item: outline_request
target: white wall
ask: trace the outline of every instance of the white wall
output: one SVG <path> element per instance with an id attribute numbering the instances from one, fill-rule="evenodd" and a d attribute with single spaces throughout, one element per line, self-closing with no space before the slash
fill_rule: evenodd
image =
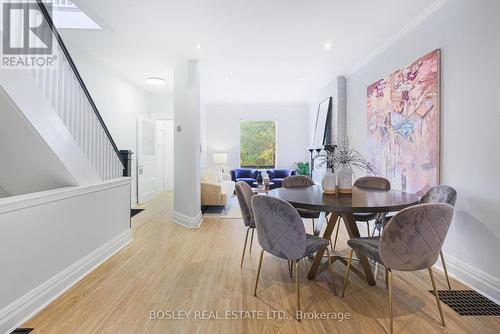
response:
<path id="1" fill-rule="evenodd" d="M 276 156 L 278 168 L 293 168 L 296 161 L 308 161 L 309 129 L 309 113 L 307 104 L 257 104 L 253 105 L 241 104 L 207 105 L 207 164 L 213 167 L 213 153 L 221 152 L 228 153 L 228 168 L 235 168 L 240 166 L 240 120 L 272 120 L 277 121 L 277 149 Z"/>
<path id="2" fill-rule="evenodd" d="M 131 83 L 120 75 L 112 70 L 109 65 L 103 64 L 84 52 L 75 45 L 68 43 L 68 47 L 74 61 L 100 113 L 116 144 L 120 150 L 131 150 L 134 152 L 132 173 L 133 173 L 132 196 L 132 202 L 137 203 L 136 192 L 136 179 L 137 129 L 137 116 L 149 117 L 148 103 L 150 103 L 156 106 L 163 98 L 152 94 L 152 102 L 150 102 L 150 94 Z"/>
<path id="3" fill-rule="evenodd" d="M 205 168 L 209 167 L 209 164 L 207 154 L 207 131 L 208 121 L 207 106 L 203 101 L 200 106 L 200 143 L 201 149 L 200 147 L 201 152 L 200 157 L 200 164 L 201 168 Z"/>
<path id="4" fill-rule="evenodd" d="M 438 48 L 442 50 L 442 75 L 441 79 L 442 117 L 441 140 L 442 183 L 456 187 L 458 194 L 455 217 L 444 248 L 450 272 L 455 276 L 494 298 L 500 301 L 500 262 L 495 257 L 500 251 L 500 225 L 497 220 L 500 215 L 500 179 L 497 174 L 500 163 L 500 151 L 498 147 L 500 140 L 500 110 L 496 98 L 500 90 L 500 37 L 500 2 L 496 0 L 473 1 L 469 0 L 454 0 L 447 3 L 348 78 L 348 133 L 352 138 L 354 147 L 366 150 L 366 90 L 368 85 L 399 68 Z"/>
<path id="5" fill-rule="evenodd" d="M 148 110 L 151 116 L 155 116 L 162 119 L 173 119 L 174 112 L 173 109 L 173 97 L 172 93 L 167 91 L 161 90 L 163 86 L 158 87 L 153 87 L 154 91 L 148 94 Z"/>
<path id="6" fill-rule="evenodd" d="M 72 187 L 0 199 L 0 265 L 1 270 L 0 281 L 0 333 L 9 333 L 63 292 L 77 282 L 90 271 L 125 245 L 131 241 L 130 220 L 130 179 L 120 178 L 90 186 Z"/>
<path id="7" fill-rule="evenodd" d="M 11 195 L 0 186 L 0 198 L 6 197 Z"/>

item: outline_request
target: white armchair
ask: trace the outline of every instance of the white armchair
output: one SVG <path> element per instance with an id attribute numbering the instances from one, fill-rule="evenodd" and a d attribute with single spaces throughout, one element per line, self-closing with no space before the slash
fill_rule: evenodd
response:
<path id="1" fill-rule="evenodd" d="M 227 205 L 228 199 L 233 196 L 235 188 L 235 183 L 231 179 L 230 175 L 221 173 L 220 172 L 218 176 L 212 169 L 202 169 L 201 174 L 201 206 L 224 206 L 224 209 Z"/>

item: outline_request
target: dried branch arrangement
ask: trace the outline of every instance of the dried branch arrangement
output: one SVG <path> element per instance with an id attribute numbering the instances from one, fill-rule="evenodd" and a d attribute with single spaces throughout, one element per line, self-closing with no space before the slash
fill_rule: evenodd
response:
<path id="1" fill-rule="evenodd" d="M 330 169 L 332 172 L 338 169 L 343 165 L 347 165 L 351 170 L 354 174 L 354 170 L 364 170 L 368 173 L 375 175 L 375 170 L 372 164 L 365 159 L 357 150 L 351 148 L 350 143 L 350 138 L 344 138 L 336 148 L 332 150 L 325 150 L 319 153 L 318 158 L 319 162 L 318 167 L 326 166 L 326 168 Z"/>

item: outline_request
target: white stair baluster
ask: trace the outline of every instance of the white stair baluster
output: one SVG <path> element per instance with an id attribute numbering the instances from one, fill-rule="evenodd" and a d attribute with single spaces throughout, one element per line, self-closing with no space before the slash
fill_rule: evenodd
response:
<path id="1" fill-rule="evenodd" d="M 51 69 L 38 67 L 29 69 L 29 73 L 61 119 L 95 170 L 103 180 L 122 176 L 123 167 L 117 151 L 115 152 L 112 142 L 100 122 L 86 94 L 62 49 L 56 44 L 54 48 L 54 53 L 57 57 L 56 65 Z"/>

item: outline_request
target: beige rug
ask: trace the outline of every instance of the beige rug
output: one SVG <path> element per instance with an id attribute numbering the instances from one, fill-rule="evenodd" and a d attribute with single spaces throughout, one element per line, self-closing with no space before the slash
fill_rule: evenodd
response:
<path id="1" fill-rule="evenodd" d="M 202 214 L 203 218 L 214 219 L 242 219 L 242 216 L 237 198 L 234 196 L 229 199 L 227 207 L 225 213 L 223 207 L 208 207 L 206 211 Z"/>
<path id="2" fill-rule="evenodd" d="M 225 214 L 223 207 L 209 207 L 206 212 L 202 216 L 203 218 L 208 219 L 243 219 L 242 216 L 237 198 L 235 196 L 229 199 L 227 209 Z M 303 219 L 304 223 L 308 232 L 308 233 L 312 233 L 311 220 L 309 219 Z M 308 229 L 311 228 L 311 231 Z"/>

